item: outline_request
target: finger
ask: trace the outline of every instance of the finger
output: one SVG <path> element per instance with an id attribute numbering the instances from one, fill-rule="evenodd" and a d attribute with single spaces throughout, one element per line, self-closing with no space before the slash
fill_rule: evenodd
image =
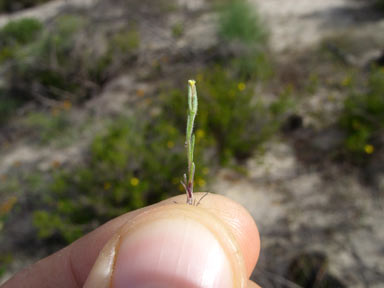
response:
<path id="1" fill-rule="evenodd" d="M 30 268 L 25 270 L 17 275 L 5 284 L 4 288 L 23 287 L 81 287 L 85 281 L 90 270 L 102 248 L 123 225 L 134 218 L 155 208 L 176 202 L 181 203 L 185 202 L 185 196 L 178 196 L 154 205 L 125 214 L 107 223 L 75 242 L 70 246 L 39 262 Z M 236 203 L 224 197 L 218 195 L 210 194 L 201 202 L 200 207 L 214 214 L 225 223 L 238 243 L 244 257 L 247 274 L 249 275 L 256 263 L 259 251 L 259 238 L 257 229 L 252 219 L 246 210 Z"/>
<path id="2" fill-rule="evenodd" d="M 230 199 L 218 194 L 209 194 L 199 203 L 199 207 L 206 209 L 221 219 L 229 228 L 235 237 L 240 246 L 245 261 L 248 277 L 250 276 L 255 266 L 259 256 L 260 248 L 260 239 L 257 227 L 252 217 L 246 209 L 238 203 L 231 200 Z M 185 195 L 180 195 L 175 198 L 182 203 L 185 202 Z M 196 193 L 196 199 L 198 200 L 206 194 L 204 193 Z"/>
<path id="3" fill-rule="evenodd" d="M 176 287 L 195 288 L 200 287 L 219 288 L 245 288 L 247 281 L 246 271 L 243 257 L 236 239 L 221 219 L 217 217 L 203 208 L 182 204 L 177 205 L 173 204 L 152 209 L 138 216 L 126 223 L 122 229 L 112 239 L 112 243 L 108 243 L 100 255 L 85 284 L 84 288 L 106 288 L 113 287 L 117 288 L 132 287 Z"/>
<path id="4" fill-rule="evenodd" d="M 249 279 L 248 286 L 246 287 L 251 288 L 262 288 L 254 282 L 250 280 Z"/>
<path id="5" fill-rule="evenodd" d="M 126 232 L 119 232 L 120 239 L 114 239 L 106 245 L 92 270 L 84 288 L 108 288 L 111 282 L 113 287 L 152 287 L 153 283 L 162 287 L 245 287 L 248 277 L 238 240 L 234 237 L 232 228 L 219 217 L 212 213 L 214 207 L 207 200 L 206 204 L 208 208 L 179 205 L 166 206 L 148 211 L 128 222 L 122 230 Z M 224 213 L 226 219 L 231 219 L 230 223 L 236 223 Z M 240 208 L 237 204 L 236 211 Z M 219 201 L 213 201 L 216 205 Z"/>

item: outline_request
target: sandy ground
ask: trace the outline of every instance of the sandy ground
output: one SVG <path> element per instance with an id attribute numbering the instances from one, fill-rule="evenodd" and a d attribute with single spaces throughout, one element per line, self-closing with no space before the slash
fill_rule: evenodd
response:
<path id="1" fill-rule="evenodd" d="M 271 48 L 275 51 L 281 53 L 288 50 L 304 50 L 316 44 L 326 37 L 345 31 L 352 32 L 374 33 L 376 37 L 384 37 L 383 33 L 376 33 L 383 30 L 384 24 L 380 14 L 366 4 L 373 1 L 336 0 L 317 0 L 313 1 L 303 0 L 250 0 L 264 17 L 269 29 L 271 35 L 270 40 Z"/>

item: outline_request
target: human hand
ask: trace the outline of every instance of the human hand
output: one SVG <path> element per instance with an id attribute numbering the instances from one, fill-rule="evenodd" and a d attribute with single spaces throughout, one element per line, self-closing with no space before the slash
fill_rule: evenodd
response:
<path id="1" fill-rule="evenodd" d="M 173 287 L 194 288 L 207 287 L 211 288 L 242 287 L 254 288 L 259 286 L 248 279 L 258 259 L 260 246 L 258 230 L 252 218 L 242 206 L 220 195 L 210 194 L 197 206 L 176 203 L 185 203 L 185 195 L 176 196 L 156 204 L 123 215 L 112 220 L 63 249 L 18 273 L 1 287 L 4 288 L 38 287 L 73 288 L 81 287 L 88 288 L 131 287 L 136 288 Z M 196 200 L 204 194 L 196 193 Z"/>

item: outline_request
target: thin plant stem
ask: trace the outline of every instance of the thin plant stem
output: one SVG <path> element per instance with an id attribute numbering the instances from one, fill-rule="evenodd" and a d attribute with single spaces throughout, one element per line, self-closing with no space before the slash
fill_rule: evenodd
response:
<path id="1" fill-rule="evenodd" d="M 196 86 L 196 80 L 188 80 L 188 112 L 186 134 L 186 142 L 185 142 L 187 150 L 188 166 L 188 173 L 184 174 L 184 178 L 182 184 L 186 190 L 187 198 L 187 204 L 193 205 L 194 203 L 193 189 L 195 170 L 195 165 L 193 161 L 195 141 L 195 136 L 193 133 L 194 121 L 197 113 L 198 105 Z"/>

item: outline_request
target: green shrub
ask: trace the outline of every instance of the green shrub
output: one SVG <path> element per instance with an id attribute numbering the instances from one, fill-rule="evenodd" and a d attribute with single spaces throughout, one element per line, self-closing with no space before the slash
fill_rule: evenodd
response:
<path id="1" fill-rule="evenodd" d="M 0 89 L 0 125 L 1 125 L 5 124 L 8 119 L 12 114 L 20 105 L 20 101 L 14 98 L 10 97 L 9 96 L 6 92 Z"/>
<path id="2" fill-rule="evenodd" d="M 231 68 L 236 73 L 238 78 L 249 80 L 261 80 L 263 81 L 271 79 L 274 74 L 274 68 L 271 61 L 270 56 L 264 49 L 256 49 L 256 50 L 237 56 L 229 60 Z"/>
<path id="3" fill-rule="evenodd" d="M 367 84 L 363 89 L 354 89 L 345 101 L 343 114 L 340 120 L 341 127 L 347 132 L 347 137 L 345 143 L 346 150 L 350 153 L 361 156 L 365 154 L 371 154 L 374 152 L 376 143 L 381 146 L 383 144 L 379 142 L 379 135 L 383 132 L 384 126 L 384 69 L 376 69 L 371 74 Z"/>
<path id="4" fill-rule="evenodd" d="M 30 131 L 34 131 L 35 133 L 32 132 L 41 144 L 46 144 L 55 139 L 62 138 L 63 134 L 69 130 L 74 129 L 71 125 L 71 123 L 65 112 L 66 111 L 54 110 L 50 113 L 38 112 L 33 112 L 28 114 L 22 121 L 25 127 L 27 127 Z"/>
<path id="5" fill-rule="evenodd" d="M 180 23 L 176 23 L 172 26 L 171 30 L 172 34 L 173 37 L 177 39 L 181 37 L 182 36 L 183 36 L 185 28 L 184 27 L 183 23 L 182 23 L 178 22 Z"/>
<path id="6" fill-rule="evenodd" d="M 255 11 L 255 7 L 251 6 L 246 0 L 232 0 L 222 6 L 219 15 L 219 35 L 225 40 L 230 41 L 234 40 L 242 42 L 246 44 L 257 44 L 264 43 L 266 38 L 266 32 L 261 23 L 259 16 Z"/>
<path id="7" fill-rule="evenodd" d="M 50 188 L 51 193 L 45 197 L 44 202 L 49 206 L 47 210 L 36 211 L 34 215 L 34 223 L 39 232 L 39 236 L 45 238 L 58 235 L 68 241 L 72 241 L 101 223 L 126 212 L 158 201 L 172 195 L 182 193 L 180 181 L 182 175 L 186 169 L 186 153 L 184 145 L 184 136 L 174 127 L 160 119 L 155 119 L 152 123 L 129 119 L 122 119 L 115 122 L 108 130 L 106 134 L 97 136 L 91 145 L 89 153 L 83 164 L 74 169 L 68 169 L 57 173 Z M 203 184 L 202 175 L 205 166 L 203 160 L 197 156 L 197 190 Z"/>
<path id="8" fill-rule="evenodd" d="M 87 63 L 87 66 L 89 66 L 89 77 L 97 83 L 103 83 L 114 74 L 117 72 L 112 70 L 119 70 L 123 68 L 134 56 L 140 45 L 140 36 L 135 26 L 133 26 L 129 29 L 122 30 L 112 35 L 108 42 L 108 47 L 104 54 L 101 55 L 95 59 L 91 59 L 91 63 Z"/>
<path id="9" fill-rule="evenodd" d="M 230 53 L 234 57 L 222 59 L 225 65 L 229 64 L 236 73 L 238 77 L 246 79 L 261 79 L 265 80 L 271 77 L 273 73 L 272 64 L 271 60 L 267 51 L 267 34 L 262 24 L 255 7 L 254 7 L 245 0 L 230 0 L 223 3 L 219 9 L 218 33 L 220 38 L 229 44 L 232 42 L 237 45 L 224 45 L 230 48 Z"/>
<path id="10" fill-rule="evenodd" d="M 138 32 L 136 28 L 133 29 L 121 31 L 112 36 L 110 47 L 110 48 L 113 52 L 128 53 L 138 48 L 139 46 L 140 40 Z"/>
<path id="11" fill-rule="evenodd" d="M 39 20 L 32 18 L 26 18 L 18 20 L 9 22 L 0 30 L 1 41 L 1 45 L 26 44 L 32 42 L 41 31 L 43 27 L 41 22 Z"/>
<path id="12" fill-rule="evenodd" d="M 31 18 L 25 18 L 20 20 L 12 21 L 5 25 L 0 31 L 0 63 L 14 58 L 19 47 L 25 45 L 34 41 L 40 34 L 42 30 L 42 24 L 38 20 Z"/>
<path id="13" fill-rule="evenodd" d="M 285 97 L 268 105 L 259 99 L 254 97 L 254 83 L 248 82 L 232 74 L 231 69 L 225 69 L 219 66 L 204 71 L 196 77 L 198 89 L 200 107 L 205 107 L 199 110 L 197 120 L 197 130 L 196 134 L 199 138 L 199 131 L 205 135 L 204 145 L 210 145 L 214 144 L 218 153 L 221 164 L 228 164 L 233 157 L 238 160 L 244 160 L 249 157 L 271 136 L 276 132 L 279 127 L 285 112 L 289 105 L 289 101 Z M 185 122 L 183 108 L 186 107 L 186 97 L 182 97 L 186 92 L 179 90 L 175 90 L 170 93 L 164 93 L 163 98 L 165 114 L 173 120 L 174 125 L 183 131 Z"/>
<path id="14" fill-rule="evenodd" d="M 384 10 L 384 0 L 377 0 L 377 4 L 378 8 L 382 10 L 383 12 Z"/>
<path id="15" fill-rule="evenodd" d="M 44 29 L 34 41 L 21 46 L 13 52 L 12 64 L 7 74 L 8 89 L 24 100 L 36 99 L 36 95 L 58 100 L 69 99 L 74 103 L 83 101 L 92 96 L 109 77 L 124 67 L 138 48 L 139 44 L 139 36 L 135 27 L 125 29 L 111 35 L 102 35 L 107 43 L 105 48 L 91 47 L 84 42 L 84 33 L 89 24 L 86 19 L 76 15 L 62 15 L 53 21 L 52 25 L 48 28 Z M 9 58 L 9 51 L 5 49 L 0 57 Z"/>
<path id="16" fill-rule="evenodd" d="M 13 257 L 11 253 L 7 253 L 3 255 L 0 255 L 0 277 L 2 277 L 6 272 L 8 267 L 13 261 Z"/>
<path id="17" fill-rule="evenodd" d="M 80 69 L 72 63 L 79 60 L 71 54 L 75 38 L 75 32 L 79 29 L 82 24 L 82 20 L 78 17 L 69 15 L 64 15 L 55 20 L 50 31 L 46 29 L 38 34 L 38 37 L 28 40 L 33 40 L 18 46 L 13 53 L 11 68 L 6 72 L 7 82 L 7 87 L 11 94 L 17 95 L 22 101 L 35 99 L 35 93 L 50 98 L 59 99 L 63 94 L 67 96 L 64 92 L 75 93 L 79 83 L 76 82 L 75 77 Z"/>

